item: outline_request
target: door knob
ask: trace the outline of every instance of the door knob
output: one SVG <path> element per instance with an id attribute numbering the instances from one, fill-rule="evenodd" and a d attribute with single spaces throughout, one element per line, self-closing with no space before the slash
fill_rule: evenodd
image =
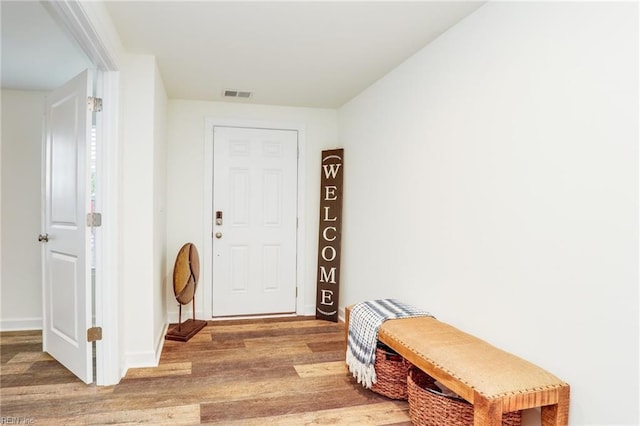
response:
<path id="1" fill-rule="evenodd" d="M 48 242 L 48 234 L 39 234 L 38 239 L 39 242 Z"/>
<path id="2" fill-rule="evenodd" d="M 222 237 L 222 233 L 220 232 L 216 232 L 215 235 L 216 238 L 219 239 Z"/>

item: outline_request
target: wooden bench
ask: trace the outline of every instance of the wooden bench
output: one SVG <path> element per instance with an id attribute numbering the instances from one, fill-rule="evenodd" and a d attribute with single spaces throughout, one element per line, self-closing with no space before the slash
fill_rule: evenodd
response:
<path id="1" fill-rule="evenodd" d="M 414 365 L 455 392 L 474 406 L 474 426 L 501 426 L 502 413 L 532 408 L 541 407 L 541 425 L 546 426 L 566 426 L 568 422 L 570 391 L 569 385 L 543 369 L 525 360 L 497 348 L 482 340 L 435 319 L 429 317 L 386 320 L 379 329 L 378 340 L 390 347 Z M 346 307 L 345 312 L 346 331 L 347 335 L 351 307 Z"/>

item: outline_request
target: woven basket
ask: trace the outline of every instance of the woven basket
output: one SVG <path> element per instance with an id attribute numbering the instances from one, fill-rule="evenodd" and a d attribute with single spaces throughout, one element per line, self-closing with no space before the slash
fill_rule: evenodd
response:
<path id="1" fill-rule="evenodd" d="M 382 343 L 378 343 L 374 367 L 375 368 L 377 381 L 372 385 L 371 390 L 392 399 L 407 400 L 407 379 L 409 368 L 411 364 L 393 350 Z"/>
<path id="2" fill-rule="evenodd" d="M 410 416 L 412 424 L 422 426 L 473 426 L 473 405 L 460 398 L 443 395 L 435 384 L 435 380 L 416 367 L 412 367 L 409 371 L 407 382 L 407 386 Z M 503 413 L 502 420 L 502 426 L 521 426 L 521 411 Z"/>

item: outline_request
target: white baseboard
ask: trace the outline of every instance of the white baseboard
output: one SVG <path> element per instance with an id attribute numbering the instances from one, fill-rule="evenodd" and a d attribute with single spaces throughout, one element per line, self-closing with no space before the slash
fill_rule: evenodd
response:
<path id="1" fill-rule="evenodd" d="M 178 317 L 179 311 L 169 311 L 167 313 L 169 324 L 178 324 Z M 189 307 L 183 309 L 182 314 L 182 320 L 183 322 L 193 317 L 193 312 Z M 203 311 L 196 311 L 196 319 L 200 319 L 207 320 L 204 315 Z"/>
<path id="2" fill-rule="evenodd" d="M 43 326 L 43 318 L 21 318 L 17 319 L 0 319 L 0 332 L 9 331 L 17 331 L 38 330 L 42 330 Z"/>
<path id="3" fill-rule="evenodd" d="M 156 342 L 156 366 L 159 365 L 160 357 L 161 357 L 166 335 L 168 330 L 169 324 L 170 323 L 166 323 L 162 330 L 162 331 L 158 337 L 157 335 Z"/>
<path id="4" fill-rule="evenodd" d="M 158 363 L 157 364 L 158 354 L 154 351 L 143 351 L 141 352 L 132 352 L 125 354 L 124 360 L 125 364 L 124 370 L 126 375 L 126 371 L 131 368 L 138 368 L 157 367 Z"/>
<path id="5" fill-rule="evenodd" d="M 161 356 L 166 334 L 169 324 L 167 323 L 163 328 L 161 333 L 156 337 L 156 341 L 154 346 L 155 350 L 151 351 L 133 352 L 125 354 L 124 361 L 124 367 L 121 374 L 123 378 L 129 368 L 140 368 L 157 367 Z"/>

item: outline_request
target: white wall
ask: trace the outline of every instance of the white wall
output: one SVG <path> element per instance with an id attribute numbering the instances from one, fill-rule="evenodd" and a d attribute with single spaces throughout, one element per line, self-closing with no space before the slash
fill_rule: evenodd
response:
<path id="1" fill-rule="evenodd" d="M 44 104 L 46 93 L 35 91 L 2 90 L 2 138 L 2 180 L 2 251 L 0 293 L 0 330 L 42 329 L 41 243 L 36 239 L 41 230 L 41 163 Z"/>
<path id="2" fill-rule="evenodd" d="M 339 130 L 347 161 L 345 169 L 342 306 L 369 298 L 397 297 L 428 309 L 439 318 L 548 369 L 571 385 L 571 425 L 638 425 L 638 147 L 638 3 L 557 3 L 491 2 L 470 16 L 339 110 Z"/>
<path id="3" fill-rule="evenodd" d="M 315 291 L 319 193 L 321 150 L 337 147 L 337 121 L 336 110 L 258 105 L 251 104 L 178 100 L 171 100 L 169 104 L 168 135 L 168 162 L 167 179 L 168 183 L 167 208 L 167 265 L 171 274 L 177 252 L 185 242 L 194 242 L 202 259 L 204 244 L 211 243 L 210 230 L 204 229 L 204 173 L 205 161 L 203 157 L 205 138 L 204 127 L 206 118 L 233 119 L 255 121 L 272 121 L 299 124 L 305 127 L 306 142 L 305 151 L 305 211 L 301 218 L 305 222 L 304 249 L 306 257 L 300 266 L 304 269 L 303 287 L 305 314 L 313 315 L 315 305 Z M 200 318 L 204 310 L 203 287 L 210 284 L 202 281 L 204 263 L 201 258 L 201 279 L 196 295 L 196 311 Z M 178 306 L 170 286 L 167 290 L 167 298 L 172 321 L 176 321 Z"/>
<path id="4" fill-rule="evenodd" d="M 154 198 L 153 202 L 154 220 L 154 239 L 153 243 L 154 255 L 154 265 L 153 269 L 154 277 L 153 295 L 154 323 L 153 328 L 157 354 L 159 356 L 167 324 L 167 307 L 165 295 L 166 287 L 172 285 L 171 276 L 167 268 L 166 259 L 167 255 L 166 240 L 167 229 L 166 216 L 166 199 L 167 183 L 166 179 L 167 163 L 167 124 L 168 100 L 161 76 L 156 63 L 154 70 L 154 146 L 153 154 L 154 158 Z"/>
<path id="5" fill-rule="evenodd" d="M 164 208 L 165 179 L 164 175 L 166 144 L 164 126 L 166 106 L 166 95 L 156 66 L 155 57 L 148 55 L 124 55 L 121 80 L 122 99 L 121 108 L 123 118 L 122 122 L 121 187 L 121 257 L 120 304 L 121 318 L 120 322 L 122 365 L 123 370 L 133 367 L 155 365 L 159 358 L 165 322 L 165 306 L 161 297 L 164 277 L 164 231 L 165 227 Z"/>

